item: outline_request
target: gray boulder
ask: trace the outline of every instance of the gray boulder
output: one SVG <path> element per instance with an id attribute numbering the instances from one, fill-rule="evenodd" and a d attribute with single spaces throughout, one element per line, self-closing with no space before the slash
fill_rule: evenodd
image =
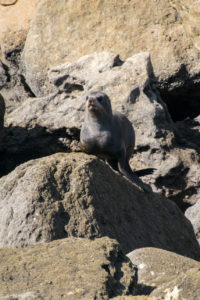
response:
<path id="1" fill-rule="evenodd" d="M 96 239 L 94 242 L 87 239 L 81 239 L 69 238 L 49 243 L 39 244 L 34 247 L 30 247 L 23 249 L 0 249 L 0 258 L 1 262 L 0 275 L 0 299 L 70 299 L 74 300 L 81 299 L 96 299 L 107 300 L 115 296 L 120 295 L 133 294 L 137 283 L 136 270 L 127 257 L 123 255 L 117 242 L 108 238 Z"/>
<path id="2" fill-rule="evenodd" d="M 31 159 L 40 157 L 61 151 L 80 151 L 78 144 L 80 128 L 84 118 L 85 98 L 86 91 L 101 90 L 109 95 L 113 108 L 125 113 L 134 126 L 136 133 L 136 150 L 131 161 L 132 169 L 155 168 L 155 172 L 143 179 L 146 183 L 150 184 L 155 192 L 162 192 L 169 198 L 177 203 L 182 210 L 197 201 L 197 196 L 200 184 L 200 165 L 197 147 L 191 147 L 189 143 L 184 142 L 182 131 L 173 123 L 167 110 L 156 88 L 154 76 L 150 58 L 148 53 L 137 54 L 122 62 L 118 55 L 103 52 L 84 56 L 74 63 L 66 63 L 52 69 L 48 74 L 48 80 L 53 87 L 54 93 L 42 98 L 30 98 L 17 108 L 8 114 L 7 121 L 7 126 L 4 145 L 5 152 L 1 155 L 3 159 L 0 163 L 0 174 L 4 176 L 19 164 Z M 4 174 L 1 170 L 5 170 Z"/>
<path id="3" fill-rule="evenodd" d="M 1 43 L 0 52 L 0 89 L 2 94 L 6 100 L 6 105 L 7 111 L 11 111 L 21 103 L 25 99 L 29 96 L 33 96 L 31 90 L 27 84 L 25 79 L 20 69 L 21 52 L 24 46 L 25 40 L 30 27 L 30 20 L 34 17 L 38 1 L 40 0 L 0 0 L 0 45 Z"/>
<path id="4" fill-rule="evenodd" d="M 186 80 L 194 84 L 199 82 L 200 65 L 199 60 L 199 18 L 198 14 L 199 6 L 199 1 L 175 0 L 173 5 L 169 2 L 156 2 L 153 0 L 148 1 L 148 8 L 145 2 L 137 0 L 132 3 L 128 1 L 122 2 L 104 2 L 100 3 L 96 0 L 91 3 L 84 1 L 78 4 L 64 0 L 57 1 L 51 0 L 42 0 L 39 4 L 36 16 L 31 24 L 23 52 L 22 62 L 24 69 L 26 79 L 33 92 L 38 96 L 43 96 L 51 87 L 45 82 L 47 71 L 63 62 L 75 61 L 82 56 L 95 51 L 101 52 L 103 50 L 118 53 L 125 59 L 137 53 L 145 50 L 151 53 L 154 69 L 162 88 L 166 90 L 166 86 L 171 89 L 184 85 Z"/>
<path id="5" fill-rule="evenodd" d="M 185 216 L 189 219 L 193 226 L 196 237 L 200 246 L 200 197 L 199 199 L 196 203 L 196 204 L 188 208 L 185 213 Z"/>
<path id="6" fill-rule="evenodd" d="M 200 250 L 191 225 L 174 203 L 157 194 L 143 192 L 126 178 L 115 172 L 107 165 L 93 156 L 75 153 L 67 154 L 60 153 L 47 157 L 30 161 L 21 165 L 8 175 L 0 179 L 0 233 L 0 247 L 22 247 L 40 242 L 45 242 L 71 236 L 93 238 L 105 236 L 117 239 L 125 253 L 129 252 L 134 249 L 148 246 L 162 248 L 197 259 L 200 259 Z"/>
<path id="7" fill-rule="evenodd" d="M 182 132 L 172 121 L 166 107 L 157 90 L 149 53 L 140 53 L 131 57 L 125 61 L 121 61 L 118 55 L 103 52 L 84 56 L 73 63 L 65 63 L 50 70 L 48 74 L 48 81 L 55 91 L 51 95 L 38 99 L 30 98 L 19 107 L 8 115 L 7 124 L 9 128 L 8 135 L 12 134 L 15 138 L 14 152 L 11 138 L 7 138 L 5 145 L 6 151 L 10 151 L 11 158 L 17 156 L 18 161 L 15 166 L 28 158 L 35 158 L 34 153 L 38 157 L 65 150 L 69 151 L 74 150 L 74 144 L 79 138 L 79 133 L 84 116 L 85 92 L 93 90 L 101 90 L 109 95 L 113 108 L 126 114 L 135 127 L 136 135 L 136 150 L 131 162 L 132 169 L 151 168 L 157 169 L 153 174 L 145 177 L 144 181 L 150 184 L 155 192 L 161 192 L 174 201 L 184 210 L 190 205 L 196 202 L 200 181 L 199 157 L 197 149 L 184 142 Z M 33 147 L 28 138 L 33 131 L 35 135 L 34 152 L 32 151 Z M 17 128 L 20 127 L 22 134 L 15 134 Z M 21 155 L 16 156 L 16 147 L 20 150 Z M 7 152 L 7 156 L 3 159 L 3 164 L 9 155 Z M 6 166 L 13 160 L 9 159 Z M 50 145 L 41 147 L 37 145 Z M 29 141 L 24 144 L 24 139 Z M 21 162 L 18 157 L 22 157 Z"/>
<path id="8" fill-rule="evenodd" d="M 153 297 L 145 295 L 141 295 L 137 296 L 118 296 L 112 299 L 115 300 L 159 300 L 159 298 L 155 297 Z"/>
<path id="9" fill-rule="evenodd" d="M 140 288 L 140 293 L 149 294 L 147 295 L 158 297 L 158 299 L 169 299 L 173 300 L 180 299 L 189 299 L 194 300 L 199 299 L 200 291 L 200 274 L 199 270 L 200 266 L 200 263 L 194 260 L 161 249 L 151 248 L 143 248 L 132 251 L 128 256 L 134 264 L 136 264 L 138 268 L 138 285 Z"/>

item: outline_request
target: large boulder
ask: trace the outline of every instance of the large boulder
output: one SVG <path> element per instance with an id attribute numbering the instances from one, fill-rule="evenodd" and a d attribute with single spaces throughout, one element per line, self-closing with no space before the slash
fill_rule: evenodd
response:
<path id="1" fill-rule="evenodd" d="M 23 63 L 26 80 L 33 91 L 37 96 L 43 95 L 48 90 L 45 81 L 47 70 L 65 61 L 73 61 L 84 55 L 96 51 L 100 52 L 104 50 L 120 54 L 123 60 L 141 51 L 146 51 L 150 52 L 155 73 L 162 88 L 166 89 L 166 86 L 171 89 L 184 85 L 186 80 L 191 80 L 193 84 L 199 82 L 200 67 L 199 58 L 199 51 L 200 47 L 199 36 L 199 9 L 200 5 L 199 1 L 186 0 L 162 1 L 147 0 L 142 2 L 138 0 L 131 1 L 127 0 L 122 2 L 104 1 L 100 2 L 96 0 L 91 2 L 83 1 L 75 4 L 72 1 L 62 0 L 56 2 L 53 0 L 42 0 L 39 5 L 36 16 L 32 24 L 28 35 L 23 53 Z"/>
<path id="2" fill-rule="evenodd" d="M 132 169 L 155 168 L 155 173 L 143 179 L 151 184 L 154 191 L 163 193 L 178 204 L 183 210 L 191 204 L 196 202 L 200 181 L 200 169 L 198 152 L 185 142 L 183 148 L 182 133 L 178 131 L 169 114 L 155 86 L 155 79 L 149 53 L 140 53 L 129 58 L 125 62 L 121 61 L 118 55 L 103 52 L 84 56 L 75 62 L 63 64 L 52 69 L 48 74 L 48 82 L 53 87 L 54 93 L 42 98 L 30 98 L 8 115 L 5 145 L 5 151 L 4 158 L 0 164 L 4 164 L 0 170 L 10 170 L 18 164 L 28 159 L 38 157 L 65 150 L 70 151 L 74 149 L 74 140 L 78 141 L 80 128 L 84 118 L 85 98 L 85 92 L 93 90 L 101 90 L 108 94 L 112 102 L 113 108 L 125 113 L 134 126 L 136 133 L 136 152 L 131 161 Z"/>
<path id="3" fill-rule="evenodd" d="M 129 180 L 114 171 L 107 165 L 93 156 L 75 153 L 67 154 L 59 153 L 51 156 L 30 161 L 21 165 L 8 175 L 0 179 L 0 233 L 0 247 L 20 247 L 71 236 L 93 238 L 107 236 L 117 239 L 125 253 L 137 248 L 148 246 L 161 248 L 176 252 L 196 259 L 200 259 L 200 250 L 191 225 L 174 203 L 157 194 L 143 192 Z"/>
<path id="4" fill-rule="evenodd" d="M 199 199 L 196 203 L 196 204 L 191 207 L 188 208 L 185 213 L 185 216 L 189 219 L 193 226 L 196 237 L 200 246 L 200 197 L 199 195 Z"/>
<path id="5" fill-rule="evenodd" d="M 0 249 L 0 256 L 1 263 L 0 268 L 0 299 L 70 299 L 74 300 L 81 299 L 103 299 L 107 300 L 115 296 L 120 295 L 133 294 L 137 281 L 136 272 L 129 259 L 123 255 L 117 242 L 108 238 L 96 239 L 94 242 L 86 239 L 77 239 L 70 238 L 66 239 L 23 249 Z"/>
<path id="6" fill-rule="evenodd" d="M 164 250 L 153 248 L 144 248 L 138 249 L 128 254 L 128 256 L 134 264 L 136 264 L 138 268 L 138 286 L 140 286 L 140 293 L 149 294 L 147 295 L 158 297 L 158 299 L 169 299 L 173 300 L 180 299 L 186 299 L 195 300 L 199 298 L 200 292 L 200 263 L 194 260 Z"/>

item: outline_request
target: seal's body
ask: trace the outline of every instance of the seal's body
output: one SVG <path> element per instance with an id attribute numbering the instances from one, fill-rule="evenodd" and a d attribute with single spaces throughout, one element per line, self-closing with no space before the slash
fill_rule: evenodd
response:
<path id="1" fill-rule="evenodd" d="M 87 102 L 86 103 L 85 119 L 81 129 L 80 142 L 82 150 L 89 154 L 94 154 L 101 158 L 105 159 L 115 170 L 119 171 L 128 178 L 134 182 L 144 190 L 149 190 L 148 186 L 143 183 L 131 169 L 129 164 L 129 160 L 133 152 L 135 144 L 135 133 L 131 122 L 120 112 L 112 110 L 109 97 L 105 93 L 99 92 L 91 92 L 86 98 Z"/>

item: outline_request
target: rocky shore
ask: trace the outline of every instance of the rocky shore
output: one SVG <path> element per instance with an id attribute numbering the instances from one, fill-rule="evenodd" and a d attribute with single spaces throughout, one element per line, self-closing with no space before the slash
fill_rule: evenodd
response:
<path id="1" fill-rule="evenodd" d="M 149 300 L 153 299 L 178 300 L 200 300 L 200 129 L 200 2 L 182 0 L 168 1 L 97 1 L 41 0 L 0 0 L 0 299 L 84 299 Z M 151 186 L 152 192 L 144 192 L 126 178 L 113 170 L 105 162 L 94 156 L 82 153 L 79 144 L 80 131 L 84 116 L 86 92 L 97 90 L 105 92 L 111 100 L 113 109 L 123 112 L 133 124 L 136 134 L 136 147 L 130 163 L 133 170 L 153 168 L 153 173 L 142 177 L 143 181 Z"/>

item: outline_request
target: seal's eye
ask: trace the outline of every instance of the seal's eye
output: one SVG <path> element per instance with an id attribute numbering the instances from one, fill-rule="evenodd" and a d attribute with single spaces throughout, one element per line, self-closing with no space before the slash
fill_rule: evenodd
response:
<path id="1" fill-rule="evenodd" d="M 102 103 L 103 101 L 103 97 L 99 97 L 98 99 L 99 103 Z"/>
<path id="2" fill-rule="evenodd" d="M 87 97 L 86 95 L 86 102 L 89 98 L 88 95 Z"/>

